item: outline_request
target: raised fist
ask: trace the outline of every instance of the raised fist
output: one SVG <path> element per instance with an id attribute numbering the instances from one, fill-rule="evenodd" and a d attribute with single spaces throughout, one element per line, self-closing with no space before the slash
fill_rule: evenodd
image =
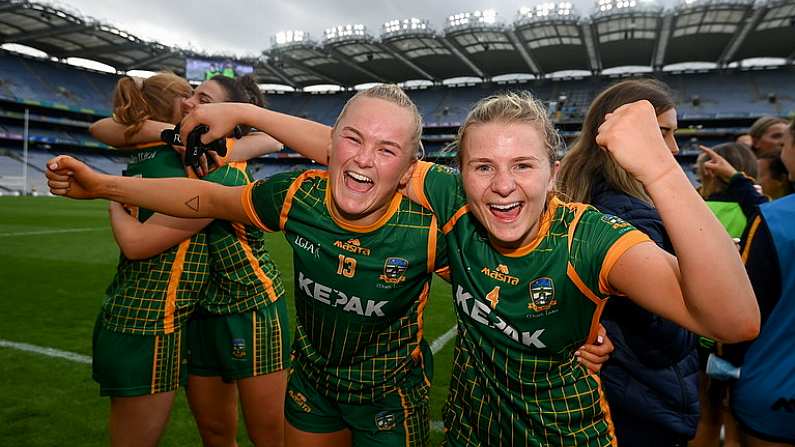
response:
<path id="1" fill-rule="evenodd" d="M 654 108 L 649 101 L 643 100 L 623 105 L 605 116 L 605 120 L 598 130 L 596 141 L 600 146 L 609 152 L 619 165 L 646 186 L 666 174 L 674 168 L 678 168 L 678 164 L 666 144 L 661 133 Z"/>

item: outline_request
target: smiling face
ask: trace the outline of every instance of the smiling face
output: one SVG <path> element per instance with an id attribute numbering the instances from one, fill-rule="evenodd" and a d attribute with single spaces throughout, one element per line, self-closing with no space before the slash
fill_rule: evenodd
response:
<path id="1" fill-rule="evenodd" d="M 535 125 L 527 123 L 508 123 L 494 121 L 469 126 L 462 142 L 461 174 L 470 210 L 486 229 L 493 244 L 504 249 L 513 249 L 526 245 L 536 236 L 549 193 L 554 189 L 558 163 L 551 163 L 543 137 Z"/>
<path id="2" fill-rule="evenodd" d="M 349 104 L 333 131 L 328 169 L 332 200 L 335 211 L 348 221 L 357 225 L 370 225 L 385 214 L 397 189 L 409 180 L 416 150 L 412 141 L 415 132 L 414 118 L 409 110 L 386 100 L 369 97 L 359 97 Z"/>
<path id="3" fill-rule="evenodd" d="M 199 85 L 193 92 L 191 96 L 183 100 L 181 109 L 183 117 L 188 115 L 199 104 L 224 102 L 228 100 L 228 94 L 219 83 L 212 80 L 208 80 Z"/>

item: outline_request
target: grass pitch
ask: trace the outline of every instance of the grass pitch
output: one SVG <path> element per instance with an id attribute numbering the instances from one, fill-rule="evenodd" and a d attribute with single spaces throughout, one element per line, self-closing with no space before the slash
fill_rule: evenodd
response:
<path id="1" fill-rule="evenodd" d="M 92 327 L 101 305 L 105 288 L 112 278 L 119 253 L 111 234 L 105 201 L 75 201 L 57 198 L 0 197 L 0 340 L 37 345 L 90 356 Z M 102 446 L 110 444 L 106 428 L 110 400 L 98 396 L 98 385 L 91 380 L 90 365 L 0 346 L 0 446 Z M 430 343 L 449 330 L 455 323 L 449 286 L 438 277 L 434 282 L 425 316 L 425 337 Z M 179 393 L 161 446 L 199 446 L 200 439 L 183 393 Z M 441 421 L 440 410 L 447 395 L 452 353 L 452 340 L 434 356 L 434 376 L 432 394 L 432 420 Z M 273 258 L 280 268 L 286 285 L 292 324 L 294 317 L 291 258 L 290 248 L 281 234 L 268 235 Z M 241 423 L 238 440 L 241 446 L 250 445 Z M 433 431 L 430 445 L 438 445 L 442 436 L 441 432 Z"/>

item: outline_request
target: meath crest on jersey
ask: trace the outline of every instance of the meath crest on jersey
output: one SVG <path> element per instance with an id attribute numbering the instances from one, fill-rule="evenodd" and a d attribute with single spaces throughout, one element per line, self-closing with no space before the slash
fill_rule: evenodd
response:
<path id="1" fill-rule="evenodd" d="M 393 430 L 396 426 L 396 418 L 394 414 L 386 411 L 379 413 L 375 415 L 375 424 L 379 431 L 386 431 Z"/>
<path id="2" fill-rule="evenodd" d="M 550 277 L 540 277 L 529 283 L 530 302 L 528 306 L 529 309 L 538 312 L 542 312 L 548 310 L 557 305 L 555 297 L 554 283 Z"/>
<path id="3" fill-rule="evenodd" d="M 406 280 L 405 275 L 406 270 L 408 269 L 409 263 L 406 259 L 397 257 L 388 257 L 385 262 L 384 267 L 383 274 L 379 276 L 379 279 L 390 284 L 398 284 Z"/>
<path id="4" fill-rule="evenodd" d="M 236 338 L 232 340 L 232 348 L 231 352 L 232 356 L 236 359 L 242 359 L 246 357 L 246 348 L 245 339 L 241 338 Z"/>

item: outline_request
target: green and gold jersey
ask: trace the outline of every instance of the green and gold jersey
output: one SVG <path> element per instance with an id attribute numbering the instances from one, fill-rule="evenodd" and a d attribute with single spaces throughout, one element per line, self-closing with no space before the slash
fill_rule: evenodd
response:
<path id="1" fill-rule="evenodd" d="M 423 311 L 427 303 L 432 273 L 446 261 L 437 257 L 438 230 L 436 218 L 427 210 L 396 193 L 383 217 L 370 226 L 353 225 L 337 215 L 331 203 L 327 173 L 313 170 L 300 173 L 284 173 L 251 185 L 242 197 L 243 205 L 251 221 L 266 231 L 283 231 L 293 250 L 295 297 L 297 314 L 296 333 L 293 349 L 294 369 L 327 398 L 346 403 L 365 403 L 377 400 L 387 393 L 410 387 L 429 385 L 424 368 L 430 368 L 430 355 L 423 337 Z"/>
<path id="2" fill-rule="evenodd" d="M 595 340 L 599 319 L 607 298 L 612 292 L 606 279 L 616 260 L 630 247 L 649 239 L 619 218 L 602 214 L 585 205 L 551 200 L 541 219 L 538 236 L 528 245 L 512 251 L 503 251 L 490 244 L 486 231 L 469 211 L 459 176 L 443 166 L 421 163 L 412 188 L 420 193 L 423 205 L 433 210 L 441 222 L 450 254 L 450 273 L 459 328 L 449 398 L 444 410 L 444 418 L 450 439 L 469 445 L 592 446 L 615 445 L 608 409 L 602 395 L 599 379 L 576 361 L 574 351 L 585 342 Z"/>
<path id="3" fill-rule="evenodd" d="M 200 300 L 199 305 L 210 313 L 219 314 L 230 314 L 243 312 L 261 307 L 276 301 L 284 295 L 284 287 L 277 267 L 272 260 L 266 246 L 263 231 L 251 225 L 244 225 L 216 219 L 205 229 L 210 257 L 210 279 L 206 291 Z M 247 170 L 246 163 L 232 163 L 217 170 L 205 179 L 228 186 L 243 186 L 251 183 L 251 178 Z"/>
<path id="4" fill-rule="evenodd" d="M 174 247 L 148 259 L 133 261 L 121 255 L 115 276 L 105 293 L 102 315 L 105 327 L 110 330 L 126 333 L 152 335 L 173 333 L 181 327 L 195 307 L 208 278 L 208 251 L 205 233 L 199 233 Z M 184 177 L 184 169 L 177 154 L 166 145 L 154 144 L 139 149 L 132 153 L 125 175 L 152 178 Z M 154 213 L 150 210 L 133 208 L 132 212 L 142 223 Z"/>

